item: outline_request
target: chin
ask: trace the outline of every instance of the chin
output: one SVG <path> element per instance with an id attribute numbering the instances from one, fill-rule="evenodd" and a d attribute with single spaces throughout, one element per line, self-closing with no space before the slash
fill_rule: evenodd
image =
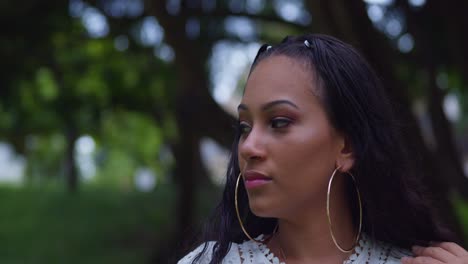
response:
<path id="1" fill-rule="evenodd" d="M 275 212 L 278 208 L 274 206 L 273 207 L 271 203 L 267 203 L 258 201 L 250 201 L 249 199 L 249 206 L 251 211 L 255 216 L 259 217 L 268 218 L 273 218 L 278 216 Z"/>

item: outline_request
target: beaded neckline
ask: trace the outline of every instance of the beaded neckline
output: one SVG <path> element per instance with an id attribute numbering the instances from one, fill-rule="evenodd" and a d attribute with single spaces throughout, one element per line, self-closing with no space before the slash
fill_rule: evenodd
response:
<path id="1" fill-rule="evenodd" d="M 357 260 L 360 255 L 368 253 L 369 254 L 372 246 L 366 234 L 363 233 L 360 238 L 358 243 L 354 249 L 352 254 L 348 256 L 348 258 L 342 263 L 349 264 L 353 263 Z M 252 241 L 247 241 L 243 243 L 252 243 L 251 247 L 252 246 L 257 246 L 260 251 L 266 258 L 270 263 L 275 264 L 287 264 L 284 262 L 279 260 L 279 259 L 270 249 L 265 243 L 259 243 Z M 265 235 L 261 234 L 254 239 L 261 241 L 265 241 Z"/>

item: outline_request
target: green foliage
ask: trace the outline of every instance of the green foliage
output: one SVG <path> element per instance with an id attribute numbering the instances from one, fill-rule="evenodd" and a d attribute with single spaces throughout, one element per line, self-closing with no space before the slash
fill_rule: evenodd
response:
<path id="1" fill-rule="evenodd" d="M 129 153 L 126 152 L 125 149 L 111 148 L 104 152 L 105 160 L 94 178 L 93 183 L 103 186 L 112 187 L 121 189 L 125 190 L 129 190 L 133 189 L 133 178 L 135 170 L 138 166 L 136 162 Z"/>
<path id="2" fill-rule="evenodd" d="M 5 108 L 1 102 L 0 103 L 0 131 L 5 131 L 12 126 L 14 117 L 14 114 L 5 110 Z"/>
<path id="3" fill-rule="evenodd" d="M 154 57 L 149 49 L 137 48 L 123 52 L 115 50 L 113 36 L 97 39 L 85 38 L 85 30 L 80 21 L 54 9 L 58 16 L 47 14 L 50 19 L 55 21 L 60 18 L 66 20 L 59 23 L 65 25 L 48 28 L 43 28 L 42 49 L 38 56 L 25 56 L 25 67 L 18 69 L 7 83 L 8 97 L 0 97 L 0 137 L 16 144 L 17 150 L 25 154 L 28 161 L 27 179 L 29 183 L 42 184 L 54 178 L 65 184 L 66 177 L 64 167 L 66 146 L 71 143 L 65 141 L 65 133 L 72 131 L 78 136 L 85 134 L 92 135 L 98 144 L 99 165 L 95 183 L 101 182 L 112 185 L 132 187 L 134 170 L 142 166 L 148 167 L 162 175 L 168 168 L 161 165 L 158 160 L 159 149 L 166 138 L 174 138 L 176 127 L 171 116 L 174 75 L 170 65 Z M 52 145 L 51 138 L 61 138 L 61 147 L 57 149 Z M 33 33 L 28 31 L 25 38 L 34 38 Z M 155 124 L 154 115 L 162 117 Z M 47 175 L 46 179 L 40 179 L 43 175 Z"/>
<path id="4" fill-rule="evenodd" d="M 468 201 L 464 200 L 460 197 L 456 196 L 452 198 L 459 220 L 464 231 L 464 238 L 466 243 L 468 243 Z"/>
<path id="5" fill-rule="evenodd" d="M 48 68 L 42 67 L 43 68 L 39 68 L 36 74 L 36 81 L 38 89 L 38 92 L 39 98 L 45 101 L 50 101 L 55 99 L 58 95 L 58 86 L 52 72 Z"/>
<path id="6" fill-rule="evenodd" d="M 57 179 L 63 179 L 62 166 L 63 153 L 65 152 L 66 144 L 64 136 L 60 133 L 54 133 L 42 136 L 34 135 L 28 135 L 26 139 L 26 146 L 25 153 L 28 158 L 25 177 L 27 185 L 40 185 L 47 184 L 51 181 L 57 181 Z M 47 178 L 43 176 L 47 174 Z"/>
<path id="7" fill-rule="evenodd" d="M 427 87 L 429 83 L 429 77 L 426 71 L 413 67 L 415 66 L 405 62 L 406 63 L 401 63 L 396 66 L 396 72 L 400 80 L 407 85 L 406 89 L 410 100 L 422 99 L 426 100 L 427 92 Z"/>
<path id="8" fill-rule="evenodd" d="M 102 126 L 103 141 L 113 146 L 126 148 L 136 156 L 140 156 L 141 159 L 150 162 L 152 161 L 147 159 L 147 157 L 156 154 L 162 142 L 161 135 L 161 130 L 156 125 L 153 120 L 144 115 L 138 113 L 121 110 L 106 114 L 103 119 Z"/>

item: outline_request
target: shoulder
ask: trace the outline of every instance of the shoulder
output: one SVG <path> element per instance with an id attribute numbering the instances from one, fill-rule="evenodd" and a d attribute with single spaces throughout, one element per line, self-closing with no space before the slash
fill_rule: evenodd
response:
<path id="1" fill-rule="evenodd" d="M 179 264 L 189 264 L 196 263 L 205 264 L 210 262 L 212 258 L 213 250 L 216 243 L 215 241 L 210 241 L 201 244 L 195 249 L 186 255 L 176 263 Z M 229 250 L 222 263 L 231 263 L 235 264 L 240 263 L 240 257 L 239 253 L 238 244 L 232 243 Z M 194 262 L 195 258 L 203 251 L 203 254 L 198 258 L 196 262 Z"/>
<path id="2" fill-rule="evenodd" d="M 365 236 L 359 241 L 359 245 L 357 246 L 354 254 L 352 254 L 346 263 L 365 263 L 388 264 L 401 264 L 401 258 L 405 256 L 411 256 L 412 254 L 410 251 L 388 243 L 380 241 L 375 241 L 371 239 L 367 236 Z"/>

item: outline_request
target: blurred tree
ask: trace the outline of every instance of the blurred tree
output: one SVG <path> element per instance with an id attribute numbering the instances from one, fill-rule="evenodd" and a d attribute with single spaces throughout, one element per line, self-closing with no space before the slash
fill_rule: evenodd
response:
<path id="1" fill-rule="evenodd" d="M 175 134 L 171 125 L 171 115 L 166 115 L 165 110 L 172 108 L 171 102 L 172 90 L 163 87 L 172 87 L 172 72 L 165 62 L 155 59 L 147 55 L 152 52 L 147 49 L 140 49 L 127 53 L 123 53 L 115 49 L 113 40 L 108 38 L 95 39 L 88 37 L 82 25 L 68 14 L 68 3 L 63 1 L 43 3 L 34 0 L 26 6 L 18 4 L 8 6 L 2 19 L 5 24 L 13 25 L 0 42 L 0 54 L 4 60 L 0 67 L 1 87 L 0 108 L 3 119 L 0 135 L 15 145 L 17 151 L 24 154 L 28 135 L 36 134 L 45 136 L 59 132 L 64 135 L 65 143 L 62 165 L 56 164 L 58 170 L 63 169 L 69 191 L 77 191 L 78 175 L 75 159 L 75 144 L 79 136 L 85 133 L 98 136 L 101 132 L 101 122 L 103 113 L 115 111 L 122 108 L 140 113 L 156 120 L 158 126 L 165 127 L 165 136 L 171 137 Z M 154 137 L 161 139 L 163 135 L 155 133 Z M 28 18 L 17 22 L 19 16 Z"/>

